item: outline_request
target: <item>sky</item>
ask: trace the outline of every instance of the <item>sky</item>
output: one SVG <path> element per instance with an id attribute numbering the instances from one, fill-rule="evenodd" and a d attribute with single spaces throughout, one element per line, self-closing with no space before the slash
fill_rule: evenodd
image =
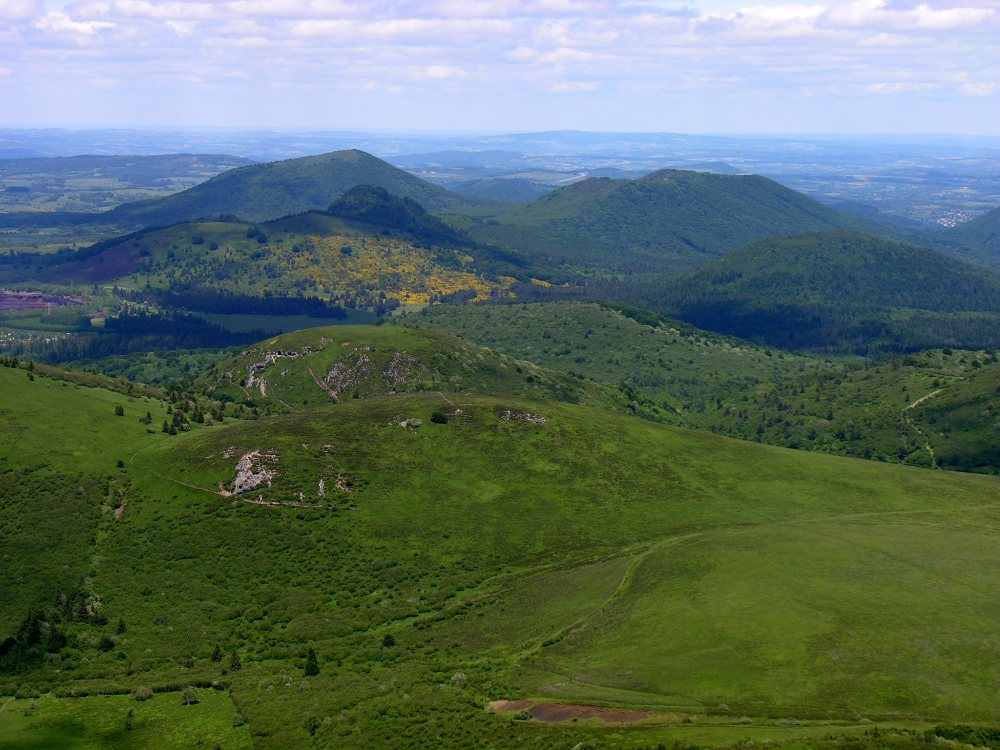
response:
<path id="1" fill-rule="evenodd" d="M 352 0 L 0 0 L 0 126 L 374 129 L 467 132 L 517 132 L 570 128 L 579 130 L 755 134 L 954 133 L 964 135 L 1000 135 L 1000 0 L 806 0 L 787 2 L 720 0 L 447 0 L 367 2 Z"/>

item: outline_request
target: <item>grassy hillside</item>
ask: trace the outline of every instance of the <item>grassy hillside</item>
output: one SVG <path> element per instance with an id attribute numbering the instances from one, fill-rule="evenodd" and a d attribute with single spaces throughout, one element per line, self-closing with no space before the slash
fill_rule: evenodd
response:
<path id="1" fill-rule="evenodd" d="M 697 414 L 718 399 L 750 390 L 763 383 L 791 379 L 803 373 L 822 371 L 833 366 L 820 359 L 767 350 L 747 342 L 703 331 L 647 313 L 630 317 L 607 306 L 584 302 L 562 302 L 521 305 L 433 306 L 395 320 L 403 325 L 442 330 L 489 348 L 562 372 L 579 374 L 603 383 L 619 385 L 646 399 L 679 409 L 689 424 L 697 424 Z"/>
<path id="2" fill-rule="evenodd" d="M 80 440 L 89 429 L 108 433 L 68 468 L 93 476 L 58 485 L 58 455 L 36 475 L 76 497 L 84 523 L 58 509 L 70 500 L 49 493 L 54 511 L 42 512 L 17 483 L 0 483 L 2 519 L 53 537 L 71 528 L 69 558 L 14 555 L 25 597 L 0 599 L 0 627 L 18 640 L 32 633 L 23 608 L 35 605 L 48 631 L 55 625 L 68 641 L 45 658 L 25 656 L 20 673 L 0 675 L 0 693 L 17 691 L 45 712 L 55 708 L 35 696 L 53 689 L 57 696 L 159 690 L 149 703 L 128 698 L 92 704 L 88 732 L 134 705 L 136 722 L 183 698 L 184 686 L 213 684 L 229 693 L 256 747 L 463 748 L 655 747 L 660 743 L 731 745 L 746 739 L 825 747 L 823 736 L 857 737 L 852 747 L 877 742 L 863 733 L 877 720 L 889 746 L 906 739 L 891 728 L 929 729 L 941 721 L 995 722 L 992 687 L 999 677 L 995 556 L 1000 485 L 989 479 L 794 452 L 665 427 L 576 405 L 449 393 L 362 399 L 310 411 L 164 436 L 137 434 L 108 408 L 118 397 L 26 380 L 24 371 L 0 368 L 5 388 L 47 387 L 5 406 L 0 444 L 5 466 L 25 466 L 46 442 Z M 543 720 L 596 704 L 639 712 L 635 723 Z M 523 721 L 483 707 L 499 699 L 523 699 Z M 60 617 L 59 593 L 69 593 L 88 615 Z M 237 492 L 238 465 L 246 463 L 259 483 Z M 172 719 L 194 737 L 195 709 Z M 61 419 L 29 419 L 42 410 L 59 410 Z M 124 448 L 133 448 L 122 470 L 113 464 Z M 107 492 L 125 503 L 117 517 Z M 447 424 L 430 420 L 434 411 L 447 412 Z M 46 580 L 47 592 L 26 584 Z M 419 429 L 398 426 L 416 417 Z"/>
<path id="3" fill-rule="evenodd" d="M 648 270 L 676 272 L 694 269 L 745 244 L 764 238 L 838 228 L 869 228 L 878 226 L 854 215 L 838 212 L 768 179 L 751 175 L 727 175 L 666 169 L 634 180 L 589 179 L 554 191 L 521 208 L 506 213 L 494 223 L 485 223 L 472 230 L 475 236 L 495 241 L 558 265 L 633 271 Z"/>
<path id="4" fill-rule="evenodd" d="M 321 155 L 248 166 L 228 171 L 174 196 L 124 205 L 108 213 L 104 220 L 124 225 L 159 226 L 229 214 L 234 214 L 246 220 L 260 222 L 310 210 L 325 209 L 350 188 L 362 184 L 377 185 L 396 195 L 415 200 L 431 212 L 470 206 L 471 201 L 420 179 L 362 151 L 346 150 Z"/>
<path id="5" fill-rule="evenodd" d="M 569 302 L 543 304 L 463 307 L 436 306 L 397 319 L 403 325 L 444 330 L 510 355 L 533 360 L 558 371 L 581 373 L 599 382 L 618 384 L 646 401 L 674 406 L 683 425 L 775 445 L 884 461 L 993 473 L 1000 470 L 996 425 L 1000 374 L 994 350 L 982 352 L 935 350 L 906 355 L 888 362 L 871 363 L 800 356 L 701 331 L 679 323 L 659 322 L 650 314 L 641 322 L 598 304 Z"/>
<path id="6" fill-rule="evenodd" d="M 668 301 L 663 305 L 681 319 L 704 328 L 787 348 L 855 352 L 900 351 L 947 346 L 978 348 L 1000 345 L 997 325 L 1000 320 L 1000 277 L 929 250 L 885 241 L 854 232 L 840 231 L 761 241 L 742 248 L 693 273 L 666 284 L 661 292 Z"/>
<path id="7" fill-rule="evenodd" d="M 648 402 L 631 404 L 626 394 L 615 387 L 603 387 L 582 378 L 543 369 L 537 365 L 478 347 L 444 333 L 386 326 L 336 326 L 310 329 L 280 336 L 251 347 L 203 372 L 194 382 L 192 387 L 212 397 L 253 404 L 256 408 L 273 413 L 286 413 L 354 400 L 415 391 L 473 392 L 543 398 L 610 407 L 623 411 L 628 408 L 659 420 L 676 419 L 674 409 Z"/>

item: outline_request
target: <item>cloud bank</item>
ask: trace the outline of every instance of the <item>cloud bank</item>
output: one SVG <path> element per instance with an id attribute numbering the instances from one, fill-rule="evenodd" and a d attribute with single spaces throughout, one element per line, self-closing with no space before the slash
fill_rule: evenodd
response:
<path id="1" fill-rule="evenodd" d="M 782 2 L 707 0 L 697 6 L 669 0 L 455 0 L 363 2 L 352 0 L 88 0 L 66 3 L 35 0 L 0 0 L 0 95 L 7 104 L 0 120 L 8 124 L 125 124 L 492 129 L 559 127 L 732 132 L 911 132 L 915 130 L 1000 134 L 1000 11 L 993 0 L 865 0 Z"/>

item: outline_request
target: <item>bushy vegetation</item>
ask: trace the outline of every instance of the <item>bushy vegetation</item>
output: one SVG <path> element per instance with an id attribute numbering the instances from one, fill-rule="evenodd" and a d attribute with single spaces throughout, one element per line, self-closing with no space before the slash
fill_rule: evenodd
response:
<path id="1" fill-rule="evenodd" d="M 1000 378 L 995 351 L 929 350 L 888 360 L 826 359 L 791 354 L 708 333 L 646 312 L 590 303 L 566 302 L 544 304 L 430 308 L 398 319 L 401 324 L 445 330 L 507 354 L 539 362 L 557 371 L 581 373 L 599 382 L 616 384 L 640 399 L 676 408 L 678 423 L 748 440 L 789 447 L 921 466 L 989 472 L 998 471 L 996 442 L 997 394 Z"/>
<path id="2" fill-rule="evenodd" d="M 559 371 L 580 375 L 623 388 L 637 399 L 657 403 L 664 411 L 677 411 L 688 420 L 719 398 L 751 390 L 761 384 L 796 377 L 802 373 L 826 370 L 833 365 L 820 359 L 769 350 L 747 342 L 709 333 L 646 311 L 605 304 L 582 302 L 428 307 L 418 313 L 401 316 L 394 321 L 403 325 L 443 330 L 494 350 Z"/>
<path id="3" fill-rule="evenodd" d="M 258 747 L 574 747 L 578 743 L 633 748 L 677 741 L 705 745 L 758 741 L 817 741 L 832 730 L 817 719 L 843 721 L 840 731 L 864 744 L 862 717 L 905 726 L 934 715 L 971 722 L 992 717 L 988 686 L 996 680 L 995 612 L 988 590 L 997 487 L 984 478 L 849 461 L 676 430 L 563 402 L 492 398 L 459 392 L 374 398 L 172 435 L 147 431 L 138 414 L 150 409 L 154 427 L 172 405 L 0 370 L 16 411 L 4 412 L 0 457 L 38 485 L 0 484 L 2 521 L 55 540 L 72 528 L 75 544 L 10 551 L 24 584 L 0 605 L 3 638 L 52 626 L 61 594 L 103 615 L 54 623 L 68 642 L 0 679 L 0 693 L 117 694 L 122 708 L 135 705 L 134 730 L 125 730 L 126 710 L 94 708 L 124 730 L 138 732 L 150 707 L 199 712 L 217 695 L 208 686 L 230 690 L 239 720 Z M 500 697 L 642 707 L 652 719 L 628 726 L 586 721 L 549 724 L 491 714 L 482 709 Z M 224 496 L 239 460 L 249 450 L 274 452 L 271 485 Z M 195 732 L 198 724 L 176 717 L 179 737 Z M 184 688 L 196 687 L 197 704 L 183 705 Z M 44 486 L 53 512 L 35 500 Z M 153 693 L 151 700 L 135 702 L 140 687 Z M 960 576 L 966 586 L 937 585 Z M 432 421 L 435 412 L 447 414 L 447 424 Z"/>
<path id="4" fill-rule="evenodd" d="M 449 391 L 515 395 L 597 405 L 614 410 L 635 413 L 660 421 L 673 421 L 676 416 L 671 407 L 659 405 L 647 398 L 638 398 L 627 388 L 600 385 L 580 376 L 549 370 L 534 364 L 480 348 L 444 333 L 389 326 L 370 327 L 339 326 L 316 328 L 285 335 L 262 342 L 216 364 L 196 378 L 191 387 L 207 396 L 248 404 L 263 412 L 280 413 L 395 393 L 425 391 Z"/>

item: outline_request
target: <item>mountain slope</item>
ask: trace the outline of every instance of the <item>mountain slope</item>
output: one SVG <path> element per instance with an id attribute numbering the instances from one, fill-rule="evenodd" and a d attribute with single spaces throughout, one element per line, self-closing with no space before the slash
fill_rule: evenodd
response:
<path id="1" fill-rule="evenodd" d="M 254 165 L 228 171 L 181 193 L 164 198 L 123 205 L 102 216 L 102 221 L 126 225 L 161 226 L 233 213 L 245 220 L 260 222 L 310 210 L 323 210 L 352 187 L 361 184 L 377 185 L 396 195 L 414 200 L 430 211 L 454 210 L 471 204 L 469 200 L 420 179 L 362 151 L 346 150 L 320 155 Z"/>
<path id="2" fill-rule="evenodd" d="M 8 544 L 2 552 L 17 596 L 0 598 L 0 692 L 28 696 L 6 710 L 45 718 L 64 696 L 86 695 L 95 720 L 121 729 L 130 705 L 137 725 L 186 696 L 233 695 L 236 726 L 249 725 L 255 748 L 414 748 L 458 748 L 655 747 L 659 742 L 729 747 L 749 737 L 772 746 L 882 747 L 900 726 L 925 729 L 937 722 L 995 722 L 992 686 L 1000 679 L 995 555 L 1000 487 L 990 479 L 795 452 L 670 428 L 578 405 L 461 393 L 423 393 L 360 399 L 310 411 L 202 427 L 181 434 L 147 433 L 136 417 L 151 408 L 159 422 L 165 405 L 27 378 L 24 369 L 0 368 L 0 386 L 17 396 L 0 405 L 0 518 Z M 195 747 L 204 704 L 193 704 L 179 715 L 171 733 L 190 732 Z M 500 699 L 524 699 L 522 721 L 483 708 Z M 609 720 L 550 722 L 555 710 L 590 710 Z M 99 695 L 133 693 L 152 698 L 102 704 Z M 58 442 L 67 449 L 47 457 L 45 446 Z M 636 713 L 600 713 L 594 704 Z M 624 728 L 615 717 L 644 718 Z M 862 734 L 878 721 L 878 737 Z"/>
<path id="3" fill-rule="evenodd" d="M 491 393 L 590 404 L 622 411 L 628 410 L 630 398 L 617 388 L 601 386 L 583 378 L 547 370 L 536 365 L 485 349 L 441 332 L 386 326 L 329 326 L 290 333 L 260 343 L 214 366 L 196 379 L 192 387 L 215 398 L 247 402 L 268 413 L 282 413 L 395 393 L 438 391 Z M 676 416 L 670 408 L 649 407 L 645 415 L 667 421 Z"/>
<path id="4" fill-rule="evenodd" d="M 556 263 L 627 270 L 652 270 L 674 272 L 690 270 L 750 242 L 764 238 L 838 228 L 878 230 L 880 226 L 860 217 L 838 212 L 769 179 L 753 175 L 728 175 L 665 169 L 634 180 L 590 179 L 559 189 L 522 208 L 505 213 L 494 223 L 485 223 L 471 230 L 475 236 L 500 242 L 524 252 L 550 258 Z"/>
<path id="5" fill-rule="evenodd" d="M 831 367 L 824 371 L 774 381 L 757 388 L 726 394 L 700 414 L 700 425 L 719 433 L 770 444 L 920 466 L 990 473 L 1000 472 L 1000 443 L 996 426 L 996 389 L 1000 382 L 996 353 L 946 349 L 915 352 L 884 362 Z"/>
<path id="6" fill-rule="evenodd" d="M 671 405 L 680 410 L 685 424 L 698 427 L 700 411 L 718 399 L 756 389 L 763 383 L 794 378 L 801 373 L 820 371 L 832 367 L 817 358 L 770 351 L 747 342 L 699 330 L 689 325 L 626 309 L 626 315 L 608 305 L 571 301 L 550 303 L 497 305 L 430 306 L 417 313 L 404 313 L 393 320 L 400 325 L 445 331 L 485 347 L 559 371 L 577 373 L 604 383 L 620 385 L 643 398 Z"/>
<path id="7" fill-rule="evenodd" d="M 942 389 L 936 389 L 911 409 L 912 420 L 923 438 L 933 451 L 935 460 L 940 466 L 995 474 L 1000 472 L 1000 367 L 994 354 L 990 359 L 993 363 L 982 367 L 978 360 L 973 360 L 974 369 L 963 378 Z"/>
<path id="8" fill-rule="evenodd" d="M 89 284 L 98 281 L 120 281 L 122 285 L 141 290 L 149 283 L 153 289 L 195 290 L 253 297 L 314 297 L 351 307 L 371 307 L 392 299 L 402 302 L 427 302 L 456 292 L 469 299 L 509 285 L 479 266 L 479 260 L 493 268 L 493 254 L 461 246 L 461 237 L 424 214 L 425 222 L 406 225 L 420 234 L 334 217 L 322 212 L 310 212 L 252 226 L 235 220 L 183 223 L 160 229 L 147 230 L 100 243 L 82 253 L 81 259 L 40 270 L 30 264 L 18 270 L 22 278 L 29 275 L 47 282 Z M 447 246 L 429 244 L 447 239 Z"/>
<path id="9" fill-rule="evenodd" d="M 353 187 L 331 204 L 326 213 L 332 216 L 405 232 L 424 242 L 432 244 L 467 245 L 472 244 L 470 239 L 462 236 L 447 224 L 432 216 L 418 203 L 411 199 L 394 195 L 376 185 L 364 184 Z"/>
<path id="10" fill-rule="evenodd" d="M 676 316 L 700 327 L 793 349 L 855 350 L 865 354 L 883 349 L 908 350 L 937 347 L 983 348 L 1000 344 L 1000 277 L 931 250 L 893 243 L 848 230 L 761 241 L 741 248 L 697 271 L 667 283 L 662 290 L 666 307 Z"/>

